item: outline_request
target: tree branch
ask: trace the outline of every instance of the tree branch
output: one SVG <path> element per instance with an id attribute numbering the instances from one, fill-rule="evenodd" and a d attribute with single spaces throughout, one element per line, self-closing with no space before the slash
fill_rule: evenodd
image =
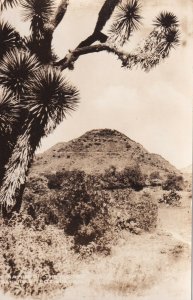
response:
<path id="1" fill-rule="evenodd" d="M 51 21 L 52 25 L 53 23 L 54 29 L 55 30 L 58 25 L 59 25 L 63 18 L 67 10 L 67 8 L 69 4 L 69 0 L 61 0 L 61 1 L 56 11 L 54 16 Z"/>
<path id="2" fill-rule="evenodd" d="M 52 46 L 53 34 L 55 30 L 59 24 L 62 20 L 67 10 L 68 4 L 69 4 L 69 0 L 61 0 L 60 3 L 57 8 L 53 17 L 44 25 L 43 30 L 43 37 L 41 41 L 41 52 L 43 52 L 43 58 L 44 57 L 49 58 L 49 61 L 52 56 Z M 45 52 L 46 54 L 45 56 L 44 54 Z"/>
<path id="3" fill-rule="evenodd" d="M 99 32 L 103 29 L 107 22 L 110 18 L 116 6 L 119 4 L 120 0 L 106 0 L 101 9 L 98 15 L 98 19 L 96 24 L 94 32 Z"/>
<path id="4" fill-rule="evenodd" d="M 93 33 L 87 38 L 78 45 L 77 48 L 80 48 L 92 45 L 94 42 L 99 41 L 102 43 L 106 42 L 108 37 L 100 31 L 104 28 L 104 27 L 107 22 L 110 18 L 115 8 L 118 4 L 121 1 L 119 0 L 106 0 L 103 5 L 98 15 L 98 19 Z"/>
<path id="5" fill-rule="evenodd" d="M 154 29 L 149 35 L 145 41 L 143 41 L 142 45 L 138 47 L 132 53 L 128 53 L 120 49 L 113 45 L 109 44 L 100 44 L 88 46 L 80 48 L 75 48 L 77 49 L 71 51 L 61 60 L 55 63 L 55 66 L 60 66 L 61 70 L 63 70 L 67 68 L 72 69 L 74 68 L 74 63 L 79 57 L 83 55 L 105 51 L 113 54 L 117 56 L 122 63 L 122 67 L 125 67 L 131 69 L 135 66 L 139 66 L 142 70 L 148 71 L 152 68 L 159 64 L 161 60 L 163 60 L 168 57 L 170 50 L 174 47 L 176 42 L 175 39 L 169 40 L 164 30 L 158 29 Z M 176 30 L 176 36 L 178 33 Z"/>
<path id="6" fill-rule="evenodd" d="M 63 70 L 67 68 L 72 69 L 75 62 L 80 56 L 92 53 L 102 52 L 103 51 L 107 51 L 108 53 L 112 53 L 116 55 L 122 62 L 122 64 L 125 64 L 125 60 L 127 60 L 129 54 L 126 53 L 121 50 L 119 50 L 115 47 L 111 46 L 107 44 L 96 44 L 98 45 L 93 45 L 80 48 L 76 48 L 75 50 L 69 50 L 69 52 L 65 57 L 65 58 L 55 63 L 55 66 L 60 66 L 61 68 L 61 70 Z"/>
<path id="7" fill-rule="evenodd" d="M 53 35 L 54 30 L 55 30 L 62 20 L 67 10 L 67 8 L 69 4 L 69 0 L 61 0 L 60 3 L 57 8 L 54 15 L 47 24 L 44 25 L 44 31 L 51 36 Z"/>

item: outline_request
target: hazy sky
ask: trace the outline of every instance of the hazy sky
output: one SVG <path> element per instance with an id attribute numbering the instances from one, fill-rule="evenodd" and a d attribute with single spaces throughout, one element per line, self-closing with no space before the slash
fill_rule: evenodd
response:
<path id="1" fill-rule="evenodd" d="M 160 154 L 176 166 L 180 168 L 190 164 L 192 155 L 192 48 L 191 39 L 193 26 L 192 17 L 192 0 L 147 0 L 142 2 L 143 21 L 144 27 L 135 36 L 128 47 L 130 49 L 149 33 L 152 27 L 152 20 L 159 12 L 165 10 L 174 12 L 180 20 L 181 46 L 171 52 L 169 59 L 148 73 L 141 70 L 129 70 L 121 68 L 121 64 L 113 55 L 105 53 L 87 55 L 83 56 L 76 62 L 74 71 L 65 71 L 66 77 L 80 89 L 81 99 L 78 109 L 70 116 L 48 137 L 42 140 L 42 146 L 38 151 L 43 151 L 58 142 L 65 141 L 78 137 L 87 131 L 98 128 L 109 128 L 118 130 L 137 142 L 141 143 L 148 151 Z M 88 36 L 94 28 L 100 7 L 104 0 L 71 0 L 67 14 L 55 33 L 53 43 L 56 53 L 62 58 L 68 49 L 72 49 L 78 45 L 80 41 Z M 25 35 L 28 30 L 28 24 L 21 23 L 15 10 L 6 13 L 5 18 L 9 17 L 10 21 Z"/>

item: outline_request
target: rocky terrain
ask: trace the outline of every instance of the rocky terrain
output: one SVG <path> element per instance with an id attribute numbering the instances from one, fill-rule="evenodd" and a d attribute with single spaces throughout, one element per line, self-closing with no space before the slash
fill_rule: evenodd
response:
<path id="1" fill-rule="evenodd" d="M 180 174 L 180 171 L 178 170 L 162 157 L 160 155 L 149 153 L 143 146 L 127 137 L 127 136 L 115 130 L 105 129 L 95 130 L 87 132 L 79 138 L 70 141 L 66 143 L 59 143 L 54 146 L 45 152 L 36 156 L 36 158 L 33 164 L 32 172 L 36 173 L 51 172 L 59 171 L 63 169 L 68 170 L 79 169 L 91 174 L 102 173 L 106 169 L 113 165 L 119 170 L 134 165 L 139 165 L 143 173 L 148 175 L 155 171 L 159 171 L 160 175 L 164 177 L 169 173 L 173 173 Z"/>

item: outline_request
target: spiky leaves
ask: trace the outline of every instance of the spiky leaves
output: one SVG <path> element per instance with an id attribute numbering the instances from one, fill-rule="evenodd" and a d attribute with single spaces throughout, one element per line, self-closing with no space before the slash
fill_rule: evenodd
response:
<path id="1" fill-rule="evenodd" d="M 24 21 L 28 21 L 28 19 L 31 23 L 31 27 L 33 36 L 37 39 L 41 38 L 43 32 L 43 28 L 44 24 L 48 22 L 51 18 L 53 13 L 54 4 L 53 0 L 21 0 L 21 4 L 24 10 L 23 14 L 24 18 Z"/>
<path id="2" fill-rule="evenodd" d="M 118 6 L 118 11 L 115 17 L 115 20 L 111 27 L 110 32 L 110 36 L 111 40 L 117 41 L 122 46 L 124 45 L 126 41 L 128 41 L 130 37 L 132 32 L 138 29 L 141 23 L 141 19 L 140 11 L 141 7 L 138 1 L 139 0 L 127 0 L 127 2 L 122 4 Z"/>
<path id="3" fill-rule="evenodd" d="M 53 13 L 53 4 L 54 4 L 53 0 L 40 0 L 42 1 L 36 0 L 21 0 L 21 4 L 24 9 L 24 13 L 23 13 L 25 22 L 26 21 L 28 20 L 32 21 L 35 16 L 42 18 L 43 22 L 47 22 L 50 18 L 52 13 Z"/>
<path id="4" fill-rule="evenodd" d="M 12 51 L 6 54 L 0 64 L 0 84 L 2 85 L 15 95 L 21 96 L 24 92 L 26 83 L 32 74 L 38 69 L 39 65 L 38 61 L 37 61 L 36 57 L 27 52 L 23 51 L 19 51 L 15 49 L 15 50 Z"/>
<path id="5" fill-rule="evenodd" d="M 16 137 L 16 129 L 19 123 L 20 113 L 20 106 L 17 101 L 15 97 L 5 90 L 4 91 L 1 87 L 0 90 L 0 186 L 5 170 L 5 166 L 7 162 L 13 146 L 14 141 Z"/>
<path id="6" fill-rule="evenodd" d="M 41 125 L 45 124 L 45 133 L 49 132 L 53 129 L 65 118 L 67 113 L 76 109 L 78 101 L 78 92 L 76 88 L 71 85 L 66 81 L 62 75 L 62 73 L 54 68 L 46 67 L 42 68 L 35 73 L 32 80 L 27 83 L 26 88 L 29 91 L 25 98 L 25 104 L 28 108 L 30 113 L 30 117 Z"/>
<path id="7" fill-rule="evenodd" d="M 1 12 L 3 9 L 7 9 L 8 7 L 12 7 L 11 8 L 19 4 L 20 0 L 1 0 L 0 7 Z"/>
<path id="8" fill-rule="evenodd" d="M 172 16 L 173 23 L 168 21 L 163 23 L 168 25 L 165 27 L 157 25 L 153 31 L 149 35 L 145 41 L 134 51 L 125 58 L 124 62 L 124 66 L 130 68 L 134 66 L 139 66 L 146 71 L 148 71 L 160 63 L 160 61 L 168 57 L 171 49 L 179 45 L 180 39 L 179 40 L 178 22 L 177 17 L 170 13 L 165 13 L 164 17 L 165 16 Z M 156 18 L 160 20 L 160 17 Z"/>
<path id="9" fill-rule="evenodd" d="M 53 19 L 54 9 L 54 0 L 21 0 L 21 4 L 23 8 L 24 21 L 31 21 L 31 35 L 29 39 L 27 39 L 27 45 L 32 53 L 36 54 L 38 58 L 42 64 L 48 64 L 52 61 L 54 57 L 51 44 L 52 42 L 54 26 L 51 23 Z"/>
<path id="10" fill-rule="evenodd" d="M 165 45 L 168 50 L 168 52 L 171 48 L 175 48 L 179 45 L 180 41 L 180 35 L 178 30 L 177 29 L 173 29 L 169 31 L 165 34 Z"/>
<path id="11" fill-rule="evenodd" d="M 77 89 L 69 84 L 63 77 L 60 71 L 50 67 L 42 68 L 36 72 L 29 82 L 26 85 L 28 92 L 21 103 L 28 108 L 29 114 L 28 118 L 24 124 L 22 130 L 22 134 L 20 134 L 13 150 L 12 155 L 7 165 L 7 171 L 6 171 L 0 195 L 0 201 L 1 205 L 12 206 L 15 200 L 16 191 L 20 189 L 25 182 L 28 170 L 35 151 L 39 145 L 41 138 L 55 128 L 66 116 L 66 114 L 75 109 L 78 102 L 78 93 Z"/>
<path id="12" fill-rule="evenodd" d="M 15 47 L 20 47 L 22 43 L 21 38 L 19 34 L 9 23 L 0 21 L 0 61 L 5 53 L 9 51 Z"/>
<path id="13" fill-rule="evenodd" d="M 169 12 L 161 12 L 156 18 L 154 21 L 154 26 L 162 28 L 167 30 L 172 29 L 178 27 L 179 23 L 178 19 L 177 18 L 173 13 Z"/>
<path id="14" fill-rule="evenodd" d="M 0 137 L 7 137 L 12 134 L 13 130 L 13 129 L 19 120 L 20 114 L 20 106 L 18 102 L 14 96 L 12 94 L 1 88 L 0 89 Z"/>

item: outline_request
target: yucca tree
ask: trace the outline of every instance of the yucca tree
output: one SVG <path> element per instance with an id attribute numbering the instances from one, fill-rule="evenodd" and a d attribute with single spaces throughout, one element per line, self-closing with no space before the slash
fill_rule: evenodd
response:
<path id="1" fill-rule="evenodd" d="M 29 36 L 23 37 L 6 21 L 0 19 L 0 151 L 1 155 L 0 160 L 0 203 L 4 217 L 9 217 L 15 211 L 19 211 L 27 175 L 35 152 L 41 141 L 42 137 L 46 136 L 55 129 L 58 124 L 72 111 L 76 109 L 79 99 L 79 92 L 65 77 L 65 69 L 73 69 L 76 61 L 83 55 L 96 52 L 106 51 L 115 55 L 121 62 L 123 67 L 131 69 L 136 66 L 140 66 L 143 70 L 148 71 L 159 63 L 169 55 L 170 50 L 179 44 L 178 21 L 176 16 L 169 12 L 163 12 L 153 21 L 153 28 L 148 37 L 131 53 L 127 53 L 124 48 L 130 40 L 134 32 L 142 27 L 142 6 L 138 0 L 105 0 L 99 13 L 96 25 L 91 35 L 81 42 L 75 49 L 70 51 L 59 61 L 54 53 L 53 33 L 64 17 L 69 4 L 69 0 L 61 0 L 57 6 L 54 0 L 0 0 L 0 11 L 18 5 L 22 8 L 22 21 L 31 21 Z M 108 35 L 102 31 L 108 20 L 111 24 Z"/>

